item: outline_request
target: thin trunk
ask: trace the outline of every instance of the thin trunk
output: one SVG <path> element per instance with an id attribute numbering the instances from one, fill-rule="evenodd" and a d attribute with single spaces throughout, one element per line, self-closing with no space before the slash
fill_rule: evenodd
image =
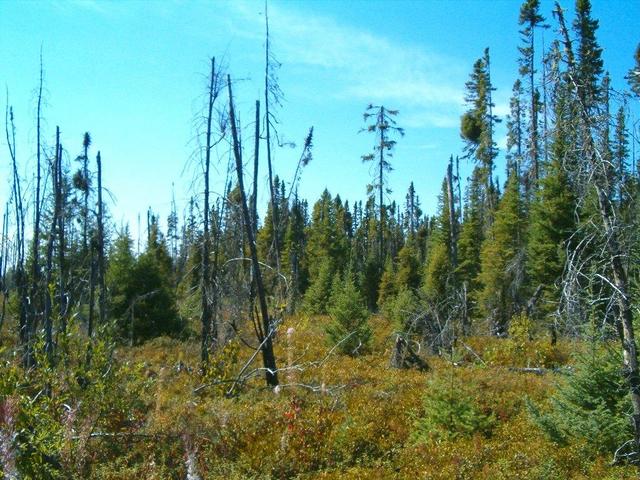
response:
<path id="1" fill-rule="evenodd" d="M 380 142 L 379 175 L 379 213 L 378 236 L 379 258 L 380 262 L 379 264 L 381 270 L 383 268 L 384 260 L 383 256 L 384 252 L 383 237 L 383 220 L 384 216 L 383 193 L 384 188 L 383 184 L 384 164 L 384 151 L 386 143 L 384 123 L 385 119 L 384 107 L 382 106 L 379 113 L 378 122 L 380 134 Z"/>
<path id="2" fill-rule="evenodd" d="M 60 131 L 58 126 L 56 129 L 56 139 L 55 156 L 51 164 L 51 174 L 54 199 L 54 211 L 52 216 L 48 239 L 46 254 L 45 277 L 45 283 L 46 287 L 45 292 L 44 319 L 45 341 L 45 349 L 50 366 L 53 362 L 53 333 L 52 304 L 51 291 L 49 287 L 52 281 L 53 257 L 54 244 L 56 233 L 56 228 L 60 211 L 59 191 L 60 185 L 59 157 L 60 153 Z"/>
<path id="3" fill-rule="evenodd" d="M 96 159 L 97 161 L 97 178 L 98 200 L 97 232 L 98 236 L 97 240 L 98 254 L 98 282 L 100 291 L 99 306 L 99 316 L 100 324 L 104 325 L 106 318 L 106 296 L 105 273 L 104 242 L 103 210 L 102 191 L 102 164 L 100 151 L 98 151 Z"/>
<path id="4" fill-rule="evenodd" d="M 266 373 L 266 381 L 268 385 L 273 386 L 278 385 L 278 379 L 276 363 L 272 342 L 273 328 L 270 321 L 265 292 L 258 260 L 257 250 L 253 233 L 251 218 L 246 198 L 243 179 L 243 174 L 242 155 L 239 147 L 237 127 L 233 102 L 232 89 L 230 76 L 227 76 L 227 80 L 229 96 L 229 110 L 233 144 L 233 151 L 235 159 L 238 182 L 238 186 L 240 191 L 243 216 L 246 236 L 248 241 L 251 255 L 252 266 L 255 273 L 255 279 L 262 321 L 262 331 L 259 339 L 263 358 L 263 363 Z"/>
<path id="5" fill-rule="evenodd" d="M 538 140 L 537 119 L 537 112 L 534 69 L 534 34 L 535 30 L 533 22 L 530 26 L 531 31 L 529 48 L 531 49 L 531 53 L 529 61 L 529 83 L 531 99 L 530 100 L 531 117 L 530 134 L 530 153 L 534 172 L 534 189 L 537 188 L 539 177 L 538 150 L 537 147 Z"/>
<path id="6" fill-rule="evenodd" d="M 42 148 L 41 141 L 41 117 L 43 78 L 42 51 L 40 61 L 40 80 L 39 84 L 37 105 L 36 154 L 36 186 L 35 193 L 33 237 L 32 242 L 32 269 L 31 290 L 30 294 L 31 300 L 31 322 L 37 326 L 38 306 L 39 302 L 37 300 L 40 277 L 39 253 L 41 206 L 40 196 L 41 194 L 41 152 Z"/>
<path id="7" fill-rule="evenodd" d="M 9 203 L 7 203 L 3 214 L 2 233 L 2 241 L 0 249 L 0 255 L 3 261 L 0 267 L 0 276 L 2 280 L 0 284 L 0 292 L 2 295 L 2 306 L 0 314 L 0 333 L 1 333 L 5 318 L 7 297 L 8 292 L 6 284 L 6 277 L 7 265 L 9 260 L 8 249 L 8 241 L 7 237 L 8 233 Z"/>
<path id="8" fill-rule="evenodd" d="M 260 136 L 260 103 L 258 99 L 256 102 L 255 133 L 254 154 L 253 177 L 253 193 L 251 199 L 252 204 L 251 205 L 254 238 L 257 238 L 258 226 L 257 201 L 258 189 L 259 154 Z M 249 292 L 249 308 L 253 315 L 255 308 L 255 299 L 256 295 L 255 280 L 255 274 L 252 266 L 251 271 L 251 280 Z"/>
<path id="9" fill-rule="evenodd" d="M 545 166 L 548 165 L 548 102 L 547 79 L 547 60 L 544 58 L 545 52 L 544 31 L 543 29 L 542 40 L 542 50 L 543 54 L 542 69 L 543 103 L 543 131 L 544 153 L 544 158 Z"/>
<path id="10" fill-rule="evenodd" d="M 453 158 L 451 155 L 447 171 L 447 186 L 449 214 L 450 245 L 451 263 L 454 270 L 457 268 L 457 231 L 455 206 L 455 202 L 453 184 L 453 176 L 452 172 L 453 168 Z"/>
<path id="11" fill-rule="evenodd" d="M 487 47 L 486 51 L 486 55 L 488 90 L 487 94 L 488 98 L 489 124 L 489 146 L 488 173 L 487 186 L 488 192 L 487 192 L 489 212 L 489 224 L 493 224 L 493 213 L 495 209 L 494 198 L 493 171 L 493 161 L 495 156 L 493 139 L 494 127 L 494 122 L 492 98 L 492 88 L 490 63 L 489 50 Z"/>
<path id="12" fill-rule="evenodd" d="M 18 172 L 15 133 L 14 117 L 12 108 L 7 105 L 5 121 L 5 130 L 10 156 L 12 163 L 12 172 L 13 180 L 12 187 L 14 200 L 16 224 L 16 253 L 15 280 L 20 301 L 19 318 L 19 331 L 20 343 L 24 350 L 23 357 L 23 363 L 28 369 L 33 363 L 32 346 L 33 324 L 30 320 L 28 313 L 28 303 L 26 283 L 24 268 L 24 213 L 20 180 Z"/>
<path id="13" fill-rule="evenodd" d="M 461 183 L 459 167 L 459 158 L 460 157 L 456 156 L 456 177 L 458 196 L 458 209 L 459 215 L 461 220 L 462 218 L 463 213 L 462 204 L 462 200 Z"/>
<path id="14" fill-rule="evenodd" d="M 271 127 L 270 104 L 269 97 L 271 89 L 269 79 L 269 68 L 270 64 L 269 49 L 270 45 L 269 36 L 269 28 L 267 8 L 267 0 L 265 0 L 265 19 L 266 31 L 265 54 L 265 117 L 267 156 L 268 176 L 270 195 L 270 201 L 273 229 L 273 247 L 276 263 L 276 269 L 278 273 L 280 272 L 279 241 L 279 233 L 278 206 L 275 201 L 276 193 L 274 188 L 272 162 L 271 149 Z"/>
<path id="15" fill-rule="evenodd" d="M 259 156 L 260 124 L 260 101 L 256 99 L 255 134 L 254 155 L 253 178 L 253 190 L 251 200 L 251 208 L 253 223 L 254 235 L 257 235 L 258 223 L 257 206 L 258 184 Z"/>
<path id="16" fill-rule="evenodd" d="M 90 249 L 89 256 L 90 254 L 89 291 L 89 310 L 88 319 L 87 334 L 90 339 L 93 337 L 95 310 L 95 293 L 96 273 L 95 250 L 95 234 L 92 234 L 92 240 L 90 243 Z"/>
<path id="17" fill-rule="evenodd" d="M 89 187 L 88 150 L 91 141 L 89 133 L 85 132 L 83 140 L 83 147 L 84 151 L 83 160 L 83 176 L 86 183 L 83 195 L 83 256 L 85 259 L 88 252 L 88 228 L 89 220 L 88 209 Z"/>
<path id="18" fill-rule="evenodd" d="M 65 208 L 64 203 L 64 192 L 62 162 L 62 145 L 58 142 L 57 169 L 57 184 L 56 195 L 58 207 L 57 215 L 58 229 L 58 244 L 59 290 L 59 311 L 61 326 L 61 331 L 63 335 L 66 333 L 67 295 L 65 281 L 66 271 L 65 248 L 65 233 L 64 212 Z"/>
<path id="19" fill-rule="evenodd" d="M 211 60 L 210 82 L 208 96 L 208 107 L 205 154 L 204 179 L 205 184 L 204 191 L 203 232 L 201 255 L 201 272 L 200 283 L 202 316 L 201 318 L 202 328 L 201 360 L 203 365 L 207 365 L 209 360 L 210 336 L 216 337 L 216 327 L 211 325 L 211 305 L 209 297 L 210 293 L 209 288 L 210 276 L 209 265 L 210 267 L 209 250 L 210 243 L 209 232 L 209 222 L 210 218 L 209 209 L 209 182 L 211 150 L 212 123 L 213 107 L 215 96 L 215 56 Z"/>
<path id="20" fill-rule="evenodd" d="M 633 313 L 630 299 L 629 280 L 622 261 L 622 249 L 616 238 L 615 217 L 610 201 L 605 191 L 598 186 L 597 190 L 600 212 L 606 234 L 609 239 L 607 244 L 610 256 L 610 265 L 613 275 L 613 282 L 616 292 L 616 300 L 621 330 L 621 341 L 623 353 L 625 372 L 624 372 L 629 388 L 633 412 L 631 417 L 634 430 L 635 451 L 636 455 L 640 454 L 640 367 L 638 363 L 638 354 L 633 325 Z"/>

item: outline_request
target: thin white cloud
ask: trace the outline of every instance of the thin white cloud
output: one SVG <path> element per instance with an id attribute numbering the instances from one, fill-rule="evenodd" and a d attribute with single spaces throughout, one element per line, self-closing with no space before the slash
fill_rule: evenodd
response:
<path id="1" fill-rule="evenodd" d="M 417 46 L 394 43 L 388 38 L 346 25 L 326 16 L 314 16 L 308 12 L 302 13 L 278 5 L 269 7 L 269 17 L 272 44 L 279 60 L 288 65 L 296 65 L 302 68 L 320 69 L 322 74 L 330 74 L 332 81 L 332 96 L 338 99 L 356 99 L 365 102 L 388 103 L 403 111 L 403 122 L 406 126 L 421 127 L 427 126 L 450 127 L 458 124 L 463 105 L 463 87 L 467 72 L 460 62 Z M 231 10 L 240 20 L 239 28 L 244 36 L 261 37 L 264 31 L 264 18 L 256 9 L 254 5 L 235 1 Z"/>

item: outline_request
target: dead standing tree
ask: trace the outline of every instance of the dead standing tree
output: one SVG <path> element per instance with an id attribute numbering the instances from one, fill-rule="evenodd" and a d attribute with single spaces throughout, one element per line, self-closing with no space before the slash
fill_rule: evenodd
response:
<path id="1" fill-rule="evenodd" d="M 275 387 L 279 384 L 275 356 L 273 349 L 272 337 L 275 329 L 270 320 L 263 281 L 257 254 L 257 249 L 253 229 L 253 225 L 244 187 L 242 155 L 240 146 L 233 99 L 231 80 L 227 74 L 227 81 L 229 101 L 229 118 L 231 126 L 233 152 L 235 160 L 238 184 L 241 200 L 244 227 L 249 246 L 254 277 L 262 320 L 262 326 L 256 321 L 258 337 L 260 344 L 266 376 L 267 385 Z"/>
<path id="2" fill-rule="evenodd" d="M 210 260 L 210 248 L 211 244 L 210 233 L 210 183 L 211 151 L 224 137 L 224 126 L 217 139 L 213 140 L 213 117 L 215 103 L 223 89 L 222 75 L 216 68 L 215 57 L 212 57 L 208 91 L 208 96 L 205 139 L 204 164 L 204 181 L 203 234 L 201 250 L 201 269 L 200 276 L 202 337 L 201 352 L 201 360 L 203 365 L 208 365 L 210 344 L 217 342 L 217 325 L 212 323 L 213 314 L 212 301 L 213 293 L 210 288 L 214 283 L 211 275 Z"/>
<path id="3" fill-rule="evenodd" d="M 102 164 L 100 151 L 98 151 L 96 159 L 97 165 L 97 192 L 98 196 L 97 215 L 97 243 L 98 257 L 97 261 L 98 279 L 98 283 L 100 291 L 99 304 L 99 320 L 101 325 L 104 325 L 106 320 L 106 298 L 105 267 L 104 236 L 104 209 L 102 195 Z"/>
<path id="4" fill-rule="evenodd" d="M 612 288 L 610 299 L 616 315 L 616 324 L 623 354 L 624 374 L 628 386 L 632 409 L 631 419 L 634 432 L 633 451 L 631 455 L 636 462 L 640 454 L 640 366 L 638 362 L 638 350 L 633 327 L 633 314 L 631 300 L 631 283 L 624 263 L 629 253 L 625 251 L 624 227 L 621 223 L 622 216 L 617 211 L 619 207 L 612 199 L 610 193 L 613 189 L 611 183 L 613 165 L 610 158 L 599 149 L 595 138 L 600 127 L 598 123 L 603 114 L 595 115 L 588 103 L 588 93 L 584 84 L 580 80 L 580 76 L 573 52 L 572 44 L 560 5 L 556 1 L 554 13 L 558 20 L 565 51 L 564 60 L 567 66 L 566 77 L 573 99 L 576 104 L 582 133 L 580 155 L 583 160 L 586 174 L 580 179 L 586 192 L 589 186 L 595 191 L 598 211 L 596 215 L 601 223 L 603 243 L 601 250 L 609 255 L 605 271 L 595 273 Z M 609 118 L 605 115 L 602 121 L 609 122 Z"/>
<path id="5" fill-rule="evenodd" d="M 39 251 L 40 241 L 41 199 L 41 154 L 42 150 L 41 135 L 41 118 L 43 94 L 43 74 L 42 51 L 40 57 L 40 78 L 37 98 L 36 129 L 36 177 L 33 232 L 32 242 L 31 287 L 30 295 L 31 305 L 30 314 L 32 323 L 37 324 L 37 319 L 39 303 L 37 300 L 40 278 Z"/>
<path id="6" fill-rule="evenodd" d="M 270 45 L 267 0 L 265 0 L 265 80 L 265 112 L 266 146 L 270 199 L 270 203 L 273 228 L 273 235 L 272 248 L 274 253 L 276 264 L 276 270 L 278 274 L 280 273 L 279 230 L 279 216 L 278 203 L 276 199 L 277 192 L 275 191 L 273 170 L 272 165 L 272 137 L 271 130 L 275 121 L 273 114 L 270 107 L 272 102 L 277 105 L 280 101 L 282 97 L 282 92 L 279 87 L 276 76 L 276 70 L 279 64 L 273 56 L 270 50 Z M 256 109 L 260 108 L 257 104 Z"/>
<path id="7" fill-rule="evenodd" d="M 52 364 L 54 347 L 53 340 L 53 320 L 51 291 L 49 287 L 52 281 L 54 244 L 56 235 L 56 230 L 61 212 L 60 198 L 59 191 L 61 187 L 61 174 L 59 157 L 61 152 L 60 143 L 60 130 L 58 126 L 56 129 L 56 139 L 55 154 L 51 161 L 51 166 L 50 168 L 54 199 L 54 207 L 47 244 L 46 253 L 45 278 L 44 319 L 45 343 L 45 349 L 49 363 Z"/>
<path id="8" fill-rule="evenodd" d="M 24 268 L 25 258 L 25 216 L 22 199 L 21 183 L 18 171 L 16 147 L 16 136 L 13 109 L 8 104 L 8 98 L 5 116 L 5 131 L 12 167 L 12 192 L 15 214 L 15 229 L 16 233 L 15 248 L 15 281 L 17 288 L 20 305 L 19 310 L 19 333 L 20 343 L 23 348 L 23 363 L 27 368 L 31 366 L 33 362 L 32 348 L 33 326 L 28 314 L 28 301 L 27 288 Z"/>

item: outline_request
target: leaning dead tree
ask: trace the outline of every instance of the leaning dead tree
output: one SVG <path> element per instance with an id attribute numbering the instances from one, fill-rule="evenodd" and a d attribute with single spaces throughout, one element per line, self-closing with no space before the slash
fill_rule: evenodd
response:
<path id="1" fill-rule="evenodd" d="M 231 80 L 227 74 L 227 81 L 229 101 L 229 120 L 231 125 L 233 154 L 235 159 L 238 187 L 241 198 L 241 205 L 245 232 L 249 246 L 254 277 L 262 324 L 256 322 L 258 338 L 263 359 L 263 363 L 266 373 L 266 381 L 269 386 L 278 386 L 278 376 L 272 338 L 275 331 L 275 327 L 270 320 L 267 303 L 265 290 L 262 278 L 253 229 L 253 224 L 244 187 L 242 153 L 240 146 L 235 110 L 233 100 Z"/>
<path id="2" fill-rule="evenodd" d="M 632 409 L 631 419 L 634 432 L 633 451 L 630 456 L 637 462 L 640 455 L 640 366 L 638 362 L 638 349 L 634 332 L 631 296 L 631 284 L 625 264 L 628 254 L 625 248 L 623 217 L 619 211 L 619 206 L 612 197 L 614 172 L 615 167 L 606 153 L 599 147 L 597 138 L 605 124 L 604 129 L 608 128 L 609 119 L 606 105 L 601 109 L 595 108 L 590 98 L 589 86 L 581 79 L 579 68 L 573 52 L 572 44 L 560 5 L 556 1 L 554 13 L 559 22 L 564 48 L 564 58 L 567 68 L 565 78 L 577 111 L 580 130 L 580 148 L 578 153 L 583 163 L 583 174 L 579 177 L 584 196 L 591 190 L 596 194 L 598 210 L 594 217 L 600 222 L 602 244 L 597 247 L 608 257 L 604 263 L 605 267 L 595 274 L 610 287 L 610 303 L 613 307 L 618 334 L 623 355 L 624 376 L 628 386 Z M 609 88 L 605 80 L 604 89 Z"/>

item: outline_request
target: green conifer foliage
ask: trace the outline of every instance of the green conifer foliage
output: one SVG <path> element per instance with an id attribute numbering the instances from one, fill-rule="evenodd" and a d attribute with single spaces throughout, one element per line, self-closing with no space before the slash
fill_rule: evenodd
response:
<path id="1" fill-rule="evenodd" d="M 113 244 L 109 257 L 109 267 L 107 271 L 107 283 L 109 287 L 110 297 L 110 311 L 117 318 L 122 317 L 128 308 L 132 297 L 132 292 L 130 287 L 131 281 L 131 276 L 136 264 L 132 249 L 133 243 L 129 233 L 128 228 L 119 233 Z"/>
<path id="2" fill-rule="evenodd" d="M 415 290 L 419 287 L 421 278 L 420 271 L 419 251 L 415 244 L 418 243 L 414 240 L 406 243 L 399 252 L 397 260 L 397 268 L 395 280 L 397 290 L 407 289 L 410 290 Z"/>
<path id="3" fill-rule="evenodd" d="M 353 356 L 365 353 L 369 350 L 372 334 L 371 328 L 368 323 L 369 314 L 364 301 L 358 289 L 351 271 L 347 271 L 342 281 L 337 274 L 333 282 L 333 286 L 329 303 L 328 312 L 331 317 L 331 322 L 326 328 L 326 332 L 332 344 L 339 344 L 339 350 L 344 353 Z"/>
<path id="4" fill-rule="evenodd" d="M 344 209 L 339 199 L 333 200 L 330 193 L 325 189 L 320 198 L 314 205 L 312 213 L 311 223 L 307 230 L 307 236 L 306 255 L 308 259 L 314 259 L 308 263 L 310 283 L 314 283 L 319 273 L 321 264 L 325 259 L 331 264 L 331 270 L 342 269 L 347 264 L 349 243 L 342 223 L 338 220 L 344 217 Z"/>
<path id="5" fill-rule="evenodd" d="M 577 73 L 579 77 L 577 80 L 578 90 L 578 96 L 583 107 L 589 112 L 596 107 L 601 95 L 602 91 L 599 83 L 599 79 L 603 72 L 603 61 L 601 57 L 602 49 L 597 42 L 596 38 L 596 34 L 599 24 L 598 20 L 593 19 L 591 15 L 591 4 L 590 0 L 576 0 L 576 17 L 573 24 L 578 40 L 577 55 Z"/>
<path id="6" fill-rule="evenodd" d="M 135 343 L 158 336 L 179 334 L 183 327 L 177 313 L 176 301 L 171 274 L 171 260 L 165 244 L 159 236 L 159 231 L 152 226 L 147 250 L 136 259 L 132 252 L 132 241 L 127 230 L 120 234 L 114 244 L 107 273 L 107 280 L 111 297 L 110 311 L 116 320 L 119 335 L 130 342 Z"/>
<path id="7" fill-rule="evenodd" d="M 428 299 L 435 301 L 443 300 L 447 295 L 449 287 L 452 285 L 454 272 L 451 260 L 449 214 L 449 205 L 446 181 L 443 181 L 436 226 L 430 238 L 425 269 L 423 289 Z"/>
<path id="8" fill-rule="evenodd" d="M 634 56 L 634 65 L 629 71 L 627 77 L 626 77 L 628 81 L 632 91 L 637 97 L 640 97 L 640 42 L 636 48 Z"/>
<path id="9" fill-rule="evenodd" d="M 397 287 L 395 279 L 396 277 L 396 272 L 392 260 L 388 257 L 385 263 L 385 267 L 380 281 L 377 305 L 381 307 L 388 301 L 394 297 L 397 292 Z"/>
<path id="10" fill-rule="evenodd" d="M 527 257 L 527 271 L 532 292 L 542 284 L 543 294 L 538 303 L 540 313 L 545 314 L 551 313 L 557 305 L 560 295 L 556 282 L 560 279 L 565 266 L 567 242 L 575 227 L 575 214 L 576 202 L 565 170 L 555 158 L 548 167 L 546 176 L 541 180 L 540 185 L 530 209 L 530 222 L 528 232 Z"/>
<path id="11" fill-rule="evenodd" d="M 475 168 L 472 177 L 467 189 L 463 221 L 458 243 L 458 262 L 457 274 L 460 284 L 466 292 L 467 302 L 467 311 L 473 316 L 475 303 L 474 299 L 479 289 L 478 277 L 480 270 L 480 250 L 484 238 L 483 225 L 483 210 L 479 169 Z"/>
<path id="12" fill-rule="evenodd" d="M 332 287 L 332 281 L 334 272 L 331 260 L 326 257 L 319 260 L 319 270 L 306 292 L 303 301 L 303 308 L 306 313 L 311 314 L 325 314 L 327 311 L 327 307 Z"/>
<path id="13" fill-rule="evenodd" d="M 479 292 L 479 299 L 482 312 L 490 321 L 492 333 L 497 334 L 502 334 L 506 333 L 507 324 L 512 315 L 518 310 L 520 302 L 520 256 L 522 255 L 523 241 L 524 217 L 517 178 L 512 170 L 506 185 L 505 191 L 495 214 L 495 220 L 489 231 L 486 239 L 482 246 L 481 257 L 481 270 L 479 277 L 483 289 Z"/>
<path id="14" fill-rule="evenodd" d="M 562 444 L 581 439 L 595 453 L 612 453 L 633 437 L 633 432 L 627 416 L 631 409 L 627 388 L 624 380 L 620 373 L 621 358 L 612 349 L 592 344 L 591 351 L 577 356 L 574 373 L 567 377 L 551 400 L 549 410 L 543 410 L 537 406 L 529 403 L 529 409 L 535 421 L 550 438 L 556 442 Z"/>

